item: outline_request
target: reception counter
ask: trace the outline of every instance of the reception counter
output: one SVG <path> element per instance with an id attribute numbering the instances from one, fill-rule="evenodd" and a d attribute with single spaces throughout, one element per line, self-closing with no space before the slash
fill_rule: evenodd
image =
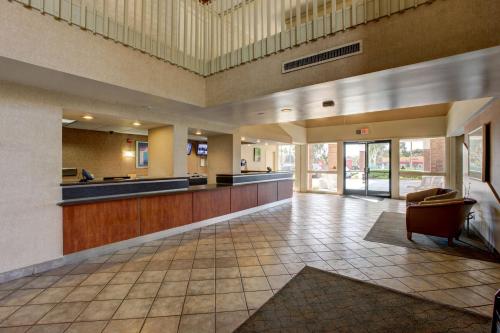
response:
<path id="1" fill-rule="evenodd" d="M 270 173 L 250 176 L 252 181 L 238 181 L 240 175 L 222 175 L 227 182 L 214 185 L 188 186 L 188 178 L 168 178 L 149 180 L 106 182 L 63 184 L 63 200 L 60 204 L 63 208 L 63 254 L 69 254 L 138 237 L 219 217 L 291 198 L 293 194 L 293 182 L 291 173 Z"/>

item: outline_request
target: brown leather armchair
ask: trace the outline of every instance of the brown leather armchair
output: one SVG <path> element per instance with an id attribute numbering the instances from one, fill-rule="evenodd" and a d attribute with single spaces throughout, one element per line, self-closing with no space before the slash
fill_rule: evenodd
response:
<path id="1" fill-rule="evenodd" d="M 465 204 L 463 199 L 450 199 L 425 202 L 415 205 L 411 205 L 407 207 L 406 215 L 407 237 L 411 241 L 413 232 L 423 234 L 447 238 L 449 247 L 453 245 L 453 237 L 458 238 L 461 231 L 470 208 Z"/>
<path id="2" fill-rule="evenodd" d="M 412 193 L 408 193 L 406 197 L 406 205 L 408 206 L 412 205 L 417 204 L 423 201 L 438 200 L 450 199 L 454 199 L 458 192 L 450 189 L 437 188 L 433 188 Z"/>

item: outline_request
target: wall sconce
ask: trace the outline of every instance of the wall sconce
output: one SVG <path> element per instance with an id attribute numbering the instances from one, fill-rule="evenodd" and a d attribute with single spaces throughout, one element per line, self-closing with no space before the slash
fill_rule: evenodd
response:
<path id="1" fill-rule="evenodd" d="M 135 153 L 133 151 L 127 150 L 128 151 L 123 151 L 123 157 L 127 158 L 131 158 L 135 157 Z"/>

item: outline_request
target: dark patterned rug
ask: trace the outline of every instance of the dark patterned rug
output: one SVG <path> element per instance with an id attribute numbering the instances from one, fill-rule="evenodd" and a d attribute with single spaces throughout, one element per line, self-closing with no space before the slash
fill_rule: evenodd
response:
<path id="1" fill-rule="evenodd" d="M 430 236 L 414 233 L 410 242 L 407 238 L 406 225 L 406 215 L 402 213 L 388 212 L 383 212 L 373 226 L 364 239 L 369 241 L 429 251 L 436 252 L 473 259 L 492 261 L 498 262 L 500 258 L 486 248 L 479 238 L 475 237 L 472 233 L 469 235 L 464 231 L 458 241 L 454 239 L 454 246 L 449 247 L 446 238 Z"/>
<path id="2" fill-rule="evenodd" d="M 490 332 L 491 319 L 454 307 L 437 303 L 368 283 L 309 267 L 306 267 L 234 332 L 373 332 L 423 332 L 427 333 L 432 332 Z"/>

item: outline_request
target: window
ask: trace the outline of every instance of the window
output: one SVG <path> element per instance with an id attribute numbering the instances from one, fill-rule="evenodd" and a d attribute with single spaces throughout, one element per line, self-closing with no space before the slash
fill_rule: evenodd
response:
<path id="1" fill-rule="evenodd" d="M 295 145 L 278 145 L 277 150 L 278 159 L 277 166 L 277 171 L 284 171 L 293 173 L 294 183 L 294 190 L 297 190 L 298 188 L 297 180 L 295 170 L 295 160 L 296 154 L 295 149 Z"/>
<path id="2" fill-rule="evenodd" d="M 445 187 L 446 165 L 446 142 L 444 137 L 436 138 L 408 139 L 400 140 L 400 159 L 399 163 L 400 175 L 399 183 L 400 195 L 403 196 L 408 193 L 435 187 Z"/>
<path id="3" fill-rule="evenodd" d="M 318 144 L 308 144 L 308 191 L 333 192 L 337 192 L 337 143 L 322 143 Z"/>

